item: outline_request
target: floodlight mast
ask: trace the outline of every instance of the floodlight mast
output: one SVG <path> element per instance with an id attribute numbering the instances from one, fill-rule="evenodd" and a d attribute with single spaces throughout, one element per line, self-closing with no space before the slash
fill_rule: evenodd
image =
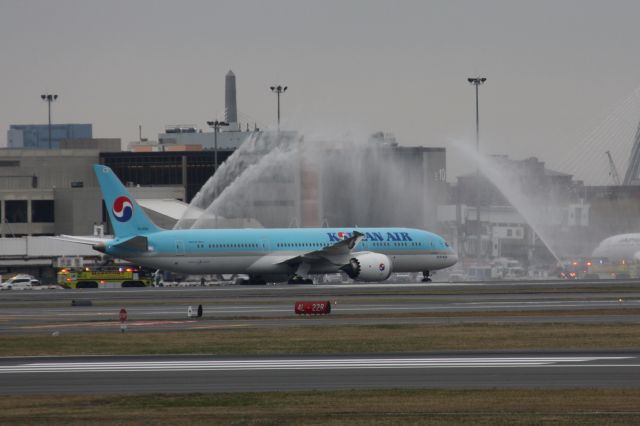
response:
<path id="1" fill-rule="evenodd" d="M 287 91 L 287 86 L 278 85 L 276 86 L 272 86 L 270 87 L 271 91 L 277 95 L 277 121 L 278 131 L 280 131 L 280 95 Z"/>
<path id="2" fill-rule="evenodd" d="M 48 146 L 50 150 L 52 148 L 51 131 L 51 103 L 57 100 L 58 96 L 57 94 L 42 94 L 41 99 L 46 102 L 47 102 L 48 106 Z"/>
<path id="3" fill-rule="evenodd" d="M 479 86 L 485 83 L 487 79 L 483 77 L 478 77 L 467 78 L 469 83 L 475 86 L 475 95 L 476 117 L 476 147 L 477 155 L 480 156 L 479 145 Z M 476 218 L 477 228 L 476 255 L 476 259 L 480 259 L 481 253 L 481 231 L 480 204 L 479 195 L 480 191 L 476 191 Z M 476 183 L 479 183 L 479 168 L 476 169 Z"/>
<path id="4" fill-rule="evenodd" d="M 479 89 L 478 91 L 479 86 L 485 83 L 487 79 L 483 77 L 475 77 L 473 78 L 468 78 L 468 82 L 475 86 L 475 92 L 476 114 L 476 149 L 479 154 Z"/>
<path id="5" fill-rule="evenodd" d="M 215 120 L 216 121 L 207 121 L 207 124 L 214 129 L 214 162 L 215 168 L 214 173 L 216 173 L 218 168 L 218 152 L 217 135 L 219 131 L 220 127 L 226 126 L 230 125 L 227 122 Z"/>

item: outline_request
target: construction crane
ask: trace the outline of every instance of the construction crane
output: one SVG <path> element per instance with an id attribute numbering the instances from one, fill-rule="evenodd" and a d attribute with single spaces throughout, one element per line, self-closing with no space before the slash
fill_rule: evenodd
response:
<path id="1" fill-rule="evenodd" d="M 614 182 L 614 185 L 620 185 L 621 181 L 614 162 L 611 155 L 610 151 L 606 151 L 605 154 L 607 155 L 609 163 L 609 167 L 610 169 L 609 174 L 612 178 Z"/>

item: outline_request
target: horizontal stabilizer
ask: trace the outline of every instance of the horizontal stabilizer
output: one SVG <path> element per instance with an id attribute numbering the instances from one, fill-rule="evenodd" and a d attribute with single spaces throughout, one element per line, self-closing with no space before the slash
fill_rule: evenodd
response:
<path id="1" fill-rule="evenodd" d="M 104 243 L 112 238 L 106 238 L 91 236 L 78 236 L 64 235 L 55 236 L 49 237 L 53 239 L 75 243 L 79 244 L 92 245 Z"/>
<path id="2" fill-rule="evenodd" d="M 146 236 L 136 236 L 134 237 L 119 243 L 113 245 L 114 248 L 135 251 L 148 251 L 148 240 Z"/>

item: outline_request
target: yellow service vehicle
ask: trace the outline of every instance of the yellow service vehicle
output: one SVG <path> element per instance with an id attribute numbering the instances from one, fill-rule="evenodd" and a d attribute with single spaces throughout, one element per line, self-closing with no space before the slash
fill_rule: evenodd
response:
<path id="1" fill-rule="evenodd" d="M 135 267 L 110 267 L 90 268 L 86 267 L 84 268 L 61 268 L 57 274 L 57 280 L 58 284 L 69 288 L 101 288 L 142 287 L 152 285 L 152 277 L 143 271 Z"/>
<path id="2" fill-rule="evenodd" d="M 589 278 L 612 279 L 625 279 L 638 278 L 640 275 L 640 264 L 636 261 L 622 261 L 614 263 L 609 263 L 602 261 L 595 261 L 589 263 L 588 276 Z"/>

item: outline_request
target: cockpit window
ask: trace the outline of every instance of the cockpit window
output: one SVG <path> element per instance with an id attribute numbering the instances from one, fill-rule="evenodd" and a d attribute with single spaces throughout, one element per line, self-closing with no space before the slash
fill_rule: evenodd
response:
<path id="1" fill-rule="evenodd" d="M 444 245 L 447 247 L 449 247 L 448 241 L 447 243 L 445 240 Z"/>

